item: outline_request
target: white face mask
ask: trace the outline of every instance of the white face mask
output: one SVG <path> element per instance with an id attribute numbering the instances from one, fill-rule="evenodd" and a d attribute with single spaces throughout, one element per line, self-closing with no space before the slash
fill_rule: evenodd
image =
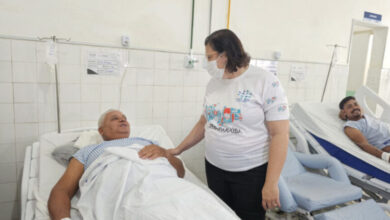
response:
<path id="1" fill-rule="evenodd" d="M 216 60 L 213 61 L 207 61 L 207 63 L 206 68 L 211 77 L 218 79 L 222 79 L 225 71 L 224 67 L 223 69 L 218 68 Z"/>

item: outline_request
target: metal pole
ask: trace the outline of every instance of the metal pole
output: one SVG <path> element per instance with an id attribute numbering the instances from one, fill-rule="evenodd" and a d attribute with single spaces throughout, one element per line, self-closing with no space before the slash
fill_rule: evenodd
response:
<path id="1" fill-rule="evenodd" d="M 61 128 L 60 111 L 60 103 L 59 92 L 58 73 L 57 64 L 58 63 L 54 64 L 55 73 L 56 91 L 56 96 L 57 114 L 57 125 L 58 133 L 61 133 Z M 56 36 L 53 36 L 52 39 L 55 44 L 57 40 L 56 37 Z"/>
<path id="2" fill-rule="evenodd" d="M 56 94 L 56 98 L 57 114 L 57 129 L 58 133 L 61 133 L 61 128 L 60 111 L 60 107 L 59 88 L 59 83 L 58 74 L 57 61 L 54 65 L 55 75 Z M 39 42 L 40 41 L 45 40 L 52 40 L 55 45 L 59 40 L 71 41 L 69 40 L 71 39 L 57 38 L 56 36 L 52 36 L 50 37 L 42 37 L 44 38 L 38 37 Z"/>
<path id="3" fill-rule="evenodd" d="M 227 29 L 229 29 L 230 23 L 230 14 L 231 0 L 229 0 L 228 3 L 228 7 L 227 22 Z"/>
<path id="4" fill-rule="evenodd" d="M 212 19 L 212 10 L 213 0 L 210 0 L 210 4 L 209 19 L 209 36 L 211 33 Z"/>
<path id="5" fill-rule="evenodd" d="M 61 128 L 60 111 L 60 107 L 59 92 L 58 77 L 57 64 L 54 65 L 55 69 L 55 73 L 56 87 L 56 94 L 57 110 L 57 121 L 58 129 L 58 133 L 61 133 Z"/>
<path id="6" fill-rule="evenodd" d="M 321 100 L 321 102 L 323 102 L 325 93 L 326 91 L 327 86 L 330 74 L 333 64 L 334 57 L 336 49 L 339 46 L 336 44 L 335 43 L 334 48 L 331 60 L 328 71 L 326 80 L 322 95 Z"/>
<path id="7" fill-rule="evenodd" d="M 192 53 L 193 43 L 193 37 L 194 21 L 194 14 L 195 0 L 192 0 L 192 13 L 191 26 L 191 30 L 190 45 L 190 50 Z"/>

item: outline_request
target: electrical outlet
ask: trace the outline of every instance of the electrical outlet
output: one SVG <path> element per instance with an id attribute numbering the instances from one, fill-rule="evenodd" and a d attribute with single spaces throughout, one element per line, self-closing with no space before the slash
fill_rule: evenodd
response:
<path id="1" fill-rule="evenodd" d="M 184 66 L 189 69 L 195 68 L 194 67 L 195 63 L 199 62 L 198 61 L 198 60 L 194 55 L 190 54 L 188 55 L 186 55 L 184 59 Z"/>
<path id="2" fill-rule="evenodd" d="M 127 47 L 129 46 L 130 37 L 125 35 L 124 34 L 121 38 L 121 42 L 122 46 Z"/>

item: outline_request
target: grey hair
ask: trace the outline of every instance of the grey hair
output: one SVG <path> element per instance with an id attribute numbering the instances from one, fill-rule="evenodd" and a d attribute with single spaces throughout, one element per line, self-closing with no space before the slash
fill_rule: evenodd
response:
<path id="1" fill-rule="evenodd" d="M 107 110 L 103 113 L 102 114 L 99 119 L 98 122 L 98 128 L 101 128 L 103 125 L 106 115 L 110 113 L 115 111 L 119 111 L 120 112 L 119 110 L 115 109 L 109 109 Z"/>

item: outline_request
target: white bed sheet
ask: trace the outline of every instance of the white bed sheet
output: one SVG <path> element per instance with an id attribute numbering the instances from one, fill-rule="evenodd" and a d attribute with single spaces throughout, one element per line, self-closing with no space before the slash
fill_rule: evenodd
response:
<path id="1" fill-rule="evenodd" d="M 25 220 L 32 220 L 34 219 L 35 205 L 36 202 L 34 201 L 28 201 L 26 205 L 26 213 Z"/>
<path id="2" fill-rule="evenodd" d="M 304 128 L 315 135 L 330 142 L 335 145 L 341 148 L 347 152 L 363 160 L 379 169 L 383 170 L 385 172 L 390 173 L 390 164 L 374 156 L 367 153 L 362 150 L 357 146 L 344 134 L 343 129 L 343 125 L 345 122 L 338 118 L 339 109 L 338 108 L 338 104 L 334 103 L 321 103 L 307 102 L 305 103 L 298 103 L 293 107 L 291 112 Z"/>
<path id="3" fill-rule="evenodd" d="M 54 159 L 51 155 L 52 151 L 58 146 L 68 143 L 77 138 L 80 132 L 72 132 L 59 134 L 54 132 L 41 136 L 39 143 L 39 163 L 38 167 L 39 171 L 37 175 L 38 179 L 37 189 L 35 193 L 35 196 L 38 201 L 47 201 L 49 197 L 51 189 L 62 175 L 65 170 L 65 168 L 56 161 Z M 172 148 L 174 146 L 162 127 L 158 125 L 151 125 L 153 126 L 131 127 L 131 137 L 142 137 L 158 141 L 159 145 L 165 148 Z M 185 179 L 197 185 L 210 193 L 227 209 L 232 212 L 234 212 L 214 194 L 210 190 L 207 186 L 200 181 L 191 171 L 186 168 L 184 180 Z"/>

